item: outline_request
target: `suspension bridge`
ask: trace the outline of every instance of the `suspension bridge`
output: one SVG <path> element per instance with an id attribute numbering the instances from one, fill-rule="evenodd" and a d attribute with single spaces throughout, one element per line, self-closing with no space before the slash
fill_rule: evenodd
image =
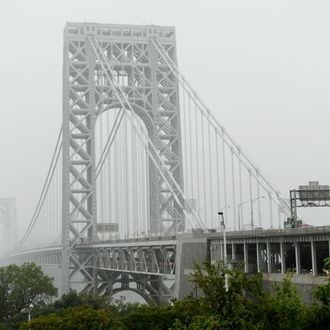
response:
<path id="1" fill-rule="evenodd" d="M 235 233 L 279 229 L 291 214 L 288 203 L 237 143 L 202 100 L 180 71 L 177 62 L 175 31 L 174 27 L 120 25 L 85 23 L 67 23 L 64 30 L 63 75 L 63 121 L 40 197 L 26 232 L 15 248 L 8 252 L 5 261 L 16 262 L 34 261 L 43 266 L 54 265 L 60 275 L 58 281 L 62 293 L 72 289 L 83 290 L 97 294 L 112 294 L 124 290 L 136 291 L 150 303 L 161 303 L 173 298 L 178 287 L 178 268 L 184 261 L 177 256 L 183 251 L 182 242 L 190 235 L 194 237 L 206 235 L 219 236 L 220 224 L 216 212 L 223 211 L 226 229 Z"/>

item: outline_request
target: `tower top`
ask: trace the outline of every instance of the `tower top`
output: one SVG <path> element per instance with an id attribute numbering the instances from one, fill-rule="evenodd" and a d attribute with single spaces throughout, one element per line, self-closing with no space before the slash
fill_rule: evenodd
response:
<path id="1" fill-rule="evenodd" d="M 147 25 L 138 25 L 116 24 L 104 24 L 88 22 L 81 23 L 75 22 L 67 22 L 64 29 L 64 35 L 73 37 L 76 36 L 93 35 L 97 37 L 101 38 L 124 39 L 130 38 L 131 39 L 148 39 L 151 37 L 156 37 L 160 39 L 171 40 L 175 39 L 175 27 L 171 26 Z"/>

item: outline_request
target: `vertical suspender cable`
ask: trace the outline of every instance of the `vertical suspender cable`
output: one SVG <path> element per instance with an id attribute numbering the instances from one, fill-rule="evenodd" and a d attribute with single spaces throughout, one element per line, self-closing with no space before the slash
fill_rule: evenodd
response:
<path id="1" fill-rule="evenodd" d="M 199 141 L 198 122 L 198 112 L 195 99 L 194 98 L 195 110 L 195 139 L 196 155 L 195 153 L 196 159 L 195 158 L 196 168 L 196 178 L 197 186 L 196 184 L 197 192 L 197 201 L 196 206 L 197 210 L 196 210 L 198 215 L 199 215 L 200 207 L 200 180 L 199 161 Z"/>
<path id="2" fill-rule="evenodd" d="M 190 91 L 195 94 L 195 98 L 199 103 L 198 107 L 203 113 L 207 113 L 211 116 L 212 120 L 212 125 L 220 129 L 224 129 L 223 128 L 202 101 L 178 69 L 177 64 L 173 62 L 173 61 L 164 50 L 160 44 L 157 39 L 152 39 L 152 41 L 166 63 L 170 68 L 173 73 L 177 76 L 178 80 L 182 87 L 188 91 Z M 241 161 L 243 160 L 247 162 L 247 165 L 244 161 L 243 165 L 248 169 L 250 165 L 253 169 L 257 168 L 243 152 L 239 152 L 238 156 L 239 156 Z M 285 205 L 284 211 L 289 215 L 289 206 L 287 202 L 279 195 L 277 195 L 277 198 L 273 200 L 280 206 Z M 274 188 L 272 186 L 265 177 L 261 174 L 262 184 L 263 188 L 266 190 L 266 186 L 274 192 Z M 235 148 L 239 149 L 239 148 L 230 135 L 226 134 L 226 138 L 228 139 L 228 143 L 232 144 Z M 254 178 L 256 179 L 255 175 L 253 174 Z"/>
<path id="3" fill-rule="evenodd" d="M 52 183 L 52 203 L 51 218 L 51 223 L 49 227 L 50 228 L 50 232 L 48 240 L 48 245 L 52 243 L 53 240 L 51 236 L 55 234 L 55 223 L 56 205 L 56 193 L 55 195 L 56 187 L 56 171 L 55 169 L 54 177 Z"/>
<path id="4" fill-rule="evenodd" d="M 110 223 L 112 218 L 111 215 L 111 200 L 109 192 L 109 188 L 111 183 L 111 164 L 112 166 L 111 159 L 111 152 L 110 152 L 107 158 L 106 162 L 107 164 L 105 172 L 105 194 L 104 198 L 106 206 L 106 213 L 105 217 Z M 105 115 L 106 127 L 106 137 L 108 140 L 108 136 L 110 133 L 109 112 L 110 111 L 106 111 Z"/>
<path id="5" fill-rule="evenodd" d="M 214 196 L 213 191 L 212 172 L 212 161 L 211 142 L 211 130 L 210 123 L 208 120 L 208 127 L 207 125 L 208 135 L 208 141 L 209 165 L 209 179 L 210 195 L 209 200 L 210 198 L 210 214 L 211 224 L 211 228 L 214 228 L 214 220 L 216 213 L 213 207 L 213 198 Z"/>
<path id="6" fill-rule="evenodd" d="M 190 146 L 190 163 L 189 167 L 191 176 L 190 175 L 191 193 L 191 198 L 194 198 L 195 196 L 194 185 L 194 178 L 196 178 L 196 174 L 194 177 L 193 168 L 194 170 L 193 161 L 193 141 L 192 136 L 193 138 L 192 129 L 192 118 L 193 114 L 191 110 L 191 94 L 188 94 L 188 108 L 189 128 L 189 139 L 188 139 Z"/>
<path id="7" fill-rule="evenodd" d="M 273 212 L 272 201 L 272 197 L 270 193 L 268 194 L 269 198 L 269 202 L 270 216 L 270 228 L 273 229 Z"/>
<path id="8" fill-rule="evenodd" d="M 279 207 L 277 207 L 278 211 L 278 229 L 282 228 L 281 227 L 281 208 Z"/>
<path id="9" fill-rule="evenodd" d="M 243 229 L 243 217 L 242 206 L 243 202 L 242 179 L 242 165 L 240 160 L 238 160 L 239 170 L 239 196 L 240 200 L 238 210 L 238 219 L 239 217 L 238 229 L 241 230 Z M 233 206 L 236 207 L 236 206 L 237 205 Z"/>
<path id="10" fill-rule="evenodd" d="M 133 225 L 134 237 L 137 237 L 138 227 L 138 222 L 139 220 L 137 214 L 138 214 L 137 207 L 137 196 L 140 192 L 140 186 L 139 188 L 137 177 L 138 177 L 137 166 L 137 152 L 136 143 L 137 139 L 136 137 L 133 129 L 130 130 L 131 142 L 130 140 L 131 146 L 131 181 L 132 193 L 131 191 L 132 196 L 131 197 L 133 206 L 132 207 L 133 212 L 132 217 Z"/>
<path id="11" fill-rule="evenodd" d="M 118 145 L 119 134 L 117 134 L 117 138 L 114 141 L 114 182 L 111 183 L 111 186 L 114 192 L 115 219 L 115 220 L 119 227 L 119 231 L 122 232 L 122 225 L 119 221 L 119 184 L 118 179 L 120 175 L 119 174 L 118 169 L 119 171 L 118 162 L 118 148 L 117 143 Z M 120 110 L 121 109 L 117 110 L 120 111 Z"/>
<path id="12" fill-rule="evenodd" d="M 223 211 L 225 215 L 225 225 L 226 227 L 228 222 L 227 211 L 227 206 L 228 208 L 227 201 L 227 186 L 226 181 L 226 157 L 225 140 L 224 131 L 222 131 L 222 144 L 223 162 L 223 176 L 224 194 L 224 207 Z"/>
<path id="13" fill-rule="evenodd" d="M 125 224 L 122 206 L 121 204 L 122 202 L 122 189 L 124 184 L 123 171 L 123 142 L 122 138 L 123 124 L 122 124 L 118 133 L 117 146 L 117 158 L 117 172 L 118 174 L 116 182 L 116 186 L 118 193 L 117 197 L 118 203 L 118 220 L 122 229 L 122 233 L 124 239 L 125 237 Z"/>
<path id="14" fill-rule="evenodd" d="M 59 244 L 58 237 L 60 236 L 60 232 L 59 225 L 61 217 L 60 215 L 62 214 L 61 209 L 61 200 L 60 196 L 61 186 L 60 184 L 61 180 L 61 172 L 62 174 L 61 166 L 59 166 L 59 168 L 57 172 L 56 181 L 56 187 L 57 205 L 56 210 L 57 208 L 56 220 L 55 218 L 56 224 L 56 234 L 54 238 L 54 241 L 55 245 Z"/>
<path id="15" fill-rule="evenodd" d="M 233 214 L 234 230 L 236 230 L 236 200 L 235 183 L 235 176 L 234 159 L 234 155 L 232 147 L 231 149 L 231 162 L 232 168 L 231 166 L 232 178 L 232 187 L 233 209 Z"/>
<path id="16" fill-rule="evenodd" d="M 138 236 L 139 238 L 142 233 L 143 229 L 143 218 L 141 213 L 142 207 L 142 196 L 145 192 L 141 181 L 141 173 L 142 169 L 141 158 L 140 151 L 141 153 L 140 147 L 138 143 L 138 139 L 136 139 L 137 149 L 137 175 L 136 179 L 139 188 L 138 193 L 136 197 L 137 201 L 137 216 L 139 220 L 138 223 Z"/>
<path id="17" fill-rule="evenodd" d="M 261 203 L 260 188 L 260 184 L 258 179 L 257 182 L 257 193 L 258 201 L 257 199 L 258 213 L 258 227 L 261 227 Z M 258 173 L 257 176 L 258 178 Z"/>
<path id="18" fill-rule="evenodd" d="M 145 183 L 147 191 L 147 200 L 143 203 L 144 207 L 144 211 L 145 225 L 146 233 L 147 237 L 149 234 L 150 214 L 150 183 L 149 172 L 150 174 L 149 167 L 149 158 L 147 153 L 144 153 L 143 156 L 143 161 L 147 170 L 146 172 L 143 172 L 144 176 L 143 178 L 143 182 Z"/>
<path id="19" fill-rule="evenodd" d="M 173 195 L 175 200 L 182 209 L 185 214 L 189 214 L 193 217 L 190 219 L 195 221 L 197 225 L 201 226 L 206 229 L 204 224 L 199 218 L 193 210 L 187 210 L 184 205 L 180 199 L 180 195 L 186 202 L 186 196 L 177 182 L 174 178 L 172 174 L 167 170 L 164 161 L 158 154 L 155 146 L 148 136 L 147 134 L 145 137 L 155 154 L 151 153 L 142 139 L 141 141 L 144 145 L 149 156 L 153 163 L 158 167 L 160 175 Z M 140 127 L 137 121 L 136 116 L 137 116 L 130 103 L 123 91 L 121 87 L 116 81 L 111 78 L 111 76 L 114 76 L 113 70 L 110 65 L 108 59 L 104 59 L 104 55 L 98 43 L 94 37 L 88 37 L 90 44 L 93 49 L 95 54 L 99 60 L 102 68 L 110 83 L 115 91 L 124 110 L 135 130 Z M 129 108 L 130 112 L 124 108 L 125 106 L 126 103 Z M 138 132 L 139 137 L 141 137 L 139 130 Z M 158 166 L 158 162 L 159 162 L 161 166 Z"/>
<path id="20" fill-rule="evenodd" d="M 201 124 L 201 128 L 202 146 L 202 171 L 203 187 L 204 205 L 204 220 L 206 224 L 207 222 L 207 206 L 206 187 L 206 179 L 205 160 L 205 146 L 204 127 L 204 118 L 202 114 L 200 113 Z"/>
<path id="21" fill-rule="evenodd" d="M 61 176 L 62 170 L 60 165 L 60 168 L 57 173 L 57 189 L 56 193 L 57 197 L 57 207 L 56 226 L 56 244 L 57 244 L 61 243 L 57 241 L 59 236 L 60 236 L 60 221 L 62 212 L 61 203 L 60 193 L 61 191 L 61 180 L 62 180 Z"/>
<path id="22" fill-rule="evenodd" d="M 135 169 L 136 169 L 134 178 L 132 178 L 133 182 L 136 181 L 137 186 L 135 192 L 136 190 L 136 195 L 132 197 L 134 198 L 136 203 L 136 207 L 137 229 L 137 237 L 140 237 L 141 229 L 141 220 L 139 206 L 139 201 L 138 196 L 144 194 L 144 190 L 142 190 L 142 187 L 139 178 L 140 171 L 139 170 L 139 162 L 138 155 L 139 147 L 138 140 L 134 133 L 132 131 L 132 135 L 134 139 L 135 149 L 135 158 L 136 164 Z"/>
<path id="23" fill-rule="evenodd" d="M 125 203 L 126 205 L 125 194 L 126 185 L 125 176 L 125 165 L 126 167 L 125 158 L 125 153 L 126 151 L 124 146 L 124 142 L 125 120 L 123 123 L 123 128 L 122 126 L 121 132 L 118 150 L 121 150 L 120 155 L 120 160 L 119 164 L 121 175 L 121 180 L 122 184 L 120 186 L 120 208 L 121 220 L 123 224 L 124 234 L 124 238 L 127 238 L 126 216 L 126 211 L 127 209 Z"/>
<path id="24" fill-rule="evenodd" d="M 56 221 L 56 233 L 54 242 L 57 244 L 57 240 L 60 233 L 59 226 L 61 210 L 61 205 L 59 191 L 61 191 L 60 187 L 60 183 L 61 177 L 60 175 L 62 172 L 60 167 L 57 172 L 56 181 L 56 191 L 57 201 L 56 206 L 57 204 L 56 210 L 57 208 Z"/>
<path id="25" fill-rule="evenodd" d="M 249 185 L 250 201 L 250 222 L 251 228 L 249 229 L 253 229 L 254 228 L 253 211 L 253 198 L 252 183 L 252 179 L 251 170 L 249 170 Z"/>
<path id="26" fill-rule="evenodd" d="M 105 221 L 104 220 L 104 203 L 105 205 L 103 193 L 104 183 L 104 172 L 105 171 L 101 170 L 99 183 L 100 183 L 98 191 L 99 192 L 98 201 L 98 202 L 100 206 L 100 212 L 101 222 Z M 99 153 L 100 157 L 102 155 L 103 145 L 103 117 L 101 113 L 99 120 L 100 140 L 99 141 Z"/>
<path id="27" fill-rule="evenodd" d="M 125 179 L 124 190 L 125 188 L 125 200 L 124 205 L 125 211 L 126 231 L 126 237 L 129 238 L 129 223 L 131 204 L 130 206 L 129 191 L 128 168 L 128 150 L 127 129 L 127 116 L 125 116 L 124 119 L 124 160 L 125 166 L 124 164 L 125 171 L 124 175 Z"/>
<path id="28" fill-rule="evenodd" d="M 54 228 L 54 232 L 53 243 L 57 244 L 56 243 L 56 239 L 58 234 L 57 228 L 58 218 L 59 211 L 58 213 L 59 208 L 58 201 L 58 169 L 55 173 L 55 212 L 54 217 L 55 215 Z"/>
<path id="29" fill-rule="evenodd" d="M 184 173 L 184 184 L 186 192 L 187 194 L 188 192 L 188 169 L 187 154 L 188 150 L 187 145 L 187 139 L 186 120 L 187 117 L 186 112 L 186 107 L 185 102 L 186 104 L 185 96 L 185 92 L 186 91 L 182 90 L 182 121 L 181 125 L 182 131 L 181 137 L 183 133 L 184 147 L 183 153 L 184 159 L 184 167 L 183 165 Z M 190 188 L 190 183 L 189 186 Z"/>
<path id="30" fill-rule="evenodd" d="M 139 144 L 138 146 L 138 163 L 139 167 L 138 180 L 141 191 L 139 192 L 138 199 L 139 216 L 140 220 L 140 234 L 145 233 L 146 231 L 144 227 L 144 220 L 145 222 L 143 210 L 144 208 L 144 202 L 143 197 L 147 197 L 148 199 L 148 196 L 146 196 L 145 182 L 143 182 L 143 172 L 147 170 L 143 163 L 143 158 L 142 154 L 143 150 Z"/>
<path id="31" fill-rule="evenodd" d="M 50 234 L 50 225 L 52 206 L 52 184 L 51 184 L 49 192 L 47 196 L 46 203 L 46 212 L 47 214 L 45 218 L 46 220 L 47 221 L 41 221 L 41 219 L 38 220 L 42 223 L 43 230 L 41 232 L 47 233 L 46 234 L 43 240 L 43 244 L 46 245 L 48 242 L 48 238 Z"/>
<path id="32" fill-rule="evenodd" d="M 114 171 L 114 165 L 115 155 L 114 148 L 112 148 L 111 153 L 109 156 L 110 168 L 110 172 L 108 186 L 109 204 L 110 212 L 110 216 L 111 222 L 116 222 L 112 220 L 115 219 L 115 207 L 114 188 L 114 176 L 115 178 Z M 108 112 L 109 118 L 108 116 L 109 124 L 109 132 L 110 130 L 110 126 L 111 120 L 114 116 L 115 114 L 113 111 L 110 115 L 109 110 Z"/>
<path id="33" fill-rule="evenodd" d="M 218 135 L 215 129 L 215 137 L 216 151 L 215 155 L 216 159 L 216 177 L 217 193 L 216 197 L 218 210 L 219 212 L 221 210 L 220 189 L 220 167 L 219 154 L 219 150 Z"/>
<path id="34" fill-rule="evenodd" d="M 122 218 L 124 229 L 124 236 L 127 240 L 127 203 L 126 205 L 127 201 L 125 194 L 126 194 L 126 189 L 127 185 L 126 178 L 125 173 L 126 175 L 126 159 L 125 138 L 125 117 L 124 119 L 123 126 L 121 132 L 121 141 L 120 145 L 122 149 L 121 150 L 121 161 L 119 165 L 120 165 L 122 178 L 121 193 L 121 202 L 120 206 L 121 210 Z"/>

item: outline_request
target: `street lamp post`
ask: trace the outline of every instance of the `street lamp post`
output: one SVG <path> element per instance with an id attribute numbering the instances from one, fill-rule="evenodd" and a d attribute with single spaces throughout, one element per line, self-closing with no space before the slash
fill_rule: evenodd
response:
<path id="1" fill-rule="evenodd" d="M 224 216 L 223 212 L 219 211 L 218 214 L 221 217 L 220 222 L 221 227 L 222 225 L 223 233 L 224 251 L 224 265 L 227 269 L 227 253 L 226 236 L 226 230 L 225 225 Z M 225 278 L 225 290 L 227 293 L 228 289 L 228 275 L 226 272 L 224 276 Z"/>
<path id="2" fill-rule="evenodd" d="M 28 321 L 31 321 L 31 310 L 33 309 L 34 305 L 31 303 L 30 303 L 27 309 L 28 315 Z"/>
<path id="3" fill-rule="evenodd" d="M 225 211 L 226 209 L 230 209 L 232 207 L 229 205 L 227 205 L 223 207 L 218 211 L 217 215 L 218 214 L 219 216 L 220 212 L 223 213 L 223 217 L 224 217 L 226 213 Z M 220 230 L 222 229 L 221 226 L 222 226 L 221 223 L 222 220 L 220 220 Z"/>
<path id="4" fill-rule="evenodd" d="M 245 204 L 250 202 L 251 204 L 251 220 L 250 218 L 251 229 L 253 229 L 254 228 L 253 213 L 252 207 L 254 202 L 260 199 L 265 198 L 265 196 L 260 196 L 256 198 L 251 200 L 247 200 L 243 202 L 238 204 L 238 213 L 239 225 L 239 229 L 244 229 L 243 226 L 243 217 L 241 217 L 242 207 Z M 242 228 L 240 228 L 241 220 L 242 222 Z"/>

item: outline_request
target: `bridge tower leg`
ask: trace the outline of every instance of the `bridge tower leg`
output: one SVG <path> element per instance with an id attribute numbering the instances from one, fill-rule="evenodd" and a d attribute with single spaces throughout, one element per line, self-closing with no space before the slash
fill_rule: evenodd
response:
<path id="1" fill-rule="evenodd" d="M 63 145 L 62 220 L 62 255 L 63 293 L 69 290 L 75 274 L 79 275 L 83 274 L 83 280 L 88 282 L 93 288 L 93 277 L 89 268 L 94 263 L 89 260 L 93 256 L 79 253 L 79 245 L 84 244 L 91 244 L 95 238 L 95 225 L 97 217 L 96 210 L 95 159 L 95 138 L 94 129 L 96 116 L 95 93 L 95 81 L 93 75 L 96 62 L 92 49 L 84 39 L 70 34 L 70 28 L 66 27 L 64 34 L 63 93 Z"/>
<path id="2" fill-rule="evenodd" d="M 95 123 L 97 116 L 106 111 L 120 108 L 117 95 L 107 80 L 89 42 L 89 36 L 95 38 L 108 60 L 125 94 L 135 112 L 145 124 L 149 136 L 156 147 L 161 157 L 179 185 L 183 188 L 182 160 L 178 81 L 155 48 L 151 38 L 156 38 L 176 64 L 176 50 L 175 31 L 173 27 L 116 25 L 87 23 L 67 23 L 64 32 L 63 93 L 63 154 L 62 251 L 63 292 L 68 292 L 74 282 L 81 281 L 87 290 L 96 292 L 95 265 L 93 253 L 90 248 L 96 238 L 97 209 L 96 201 L 95 150 Z M 186 227 L 183 214 L 153 163 L 149 161 L 149 234 L 167 234 L 182 230 Z"/>

